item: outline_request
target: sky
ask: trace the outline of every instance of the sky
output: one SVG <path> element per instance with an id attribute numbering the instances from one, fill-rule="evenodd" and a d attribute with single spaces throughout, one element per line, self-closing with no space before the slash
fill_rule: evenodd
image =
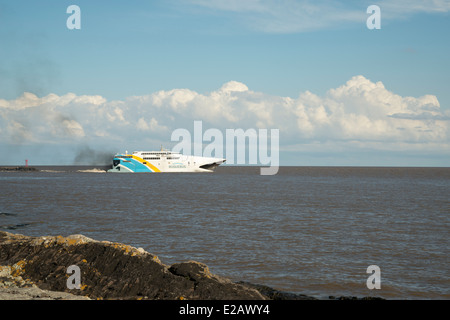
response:
<path id="1" fill-rule="evenodd" d="M 159 149 L 160 145 L 170 149 L 178 143 L 171 140 L 171 133 L 178 128 L 193 130 L 194 121 L 202 121 L 203 129 L 215 128 L 225 133 L 227 129 L 279 129 L 279 164 L 302 166 L 450 166 L 450 0 L 398 1 L 264 0 L 228 0 L 100 1 L 74 0 L 8 1 L 0 0 L 0 165 L 23 165 L 27 158 L 30 165 L 104 164 L 116 152 Z M 366 11 L 371 4 L 380 7 L 380 29 L 369 29 L 367 23 L 373 13 Z M 80 7 L 80 29 L 68 29 L 74 11 L 66 11 L 71 4 Z"/>

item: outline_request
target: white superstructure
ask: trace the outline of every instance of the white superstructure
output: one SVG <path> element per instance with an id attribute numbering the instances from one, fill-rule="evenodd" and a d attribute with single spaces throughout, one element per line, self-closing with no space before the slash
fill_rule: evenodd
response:
<path id="1" fill-rule="evenodd" d="M 136 151 L 131 154 L 126 153 L 122 154 L 115 154 L 113 161 L 113 167 L 107 172 L 145 172 L 149 173 L 156 172 L 211 172 L 218 166 L 226 161 L 225 159 L 217 158 L 183 155 L 179 153 L 161 149 L 160 151 Z"/>

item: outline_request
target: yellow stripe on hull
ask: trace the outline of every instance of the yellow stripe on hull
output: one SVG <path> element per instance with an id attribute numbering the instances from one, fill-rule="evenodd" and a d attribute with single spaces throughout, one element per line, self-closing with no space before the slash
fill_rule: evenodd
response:
<path id="1" fill-rule="evenodd" d="M 162 172 L 159 169 L 147 161 L 141 158 L 134 155 L 132 155 L 132 158 L 135 159 L 135 160 L 140 162 L 144 165 L 150 168 L 152 171 L 157 172 Z"/>

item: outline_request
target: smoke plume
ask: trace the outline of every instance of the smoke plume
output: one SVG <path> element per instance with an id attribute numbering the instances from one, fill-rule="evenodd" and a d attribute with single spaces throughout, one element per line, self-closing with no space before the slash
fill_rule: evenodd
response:
<path id="1" fill-rule="evenodd" d="M 111 164 L 114 154 L 113 152 L 92 150 L 94 149 L 87 146 L 85 146 L 78 150 L 76 155 L 74 159 L 74 165 L 107 165 Z"/>

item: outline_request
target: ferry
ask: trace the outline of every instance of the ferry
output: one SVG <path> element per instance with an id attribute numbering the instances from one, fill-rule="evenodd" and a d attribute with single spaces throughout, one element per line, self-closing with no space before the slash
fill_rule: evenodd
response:
<path id="1" fill-rule="evenodd" d="M 213 172 L 218 166 L 226 161 L 226 159 L 186 155 L 176 152 L 169 151 L 162 148 L 160 151 L 135 151 L 130 154 L 126 152 L 122 154 L 116 154 L 113 159 L 112 169 L 109 169 L 108 172 L 114 172 L 127 173 L 125 172 L 140 173 L 169 172 Z"/>

